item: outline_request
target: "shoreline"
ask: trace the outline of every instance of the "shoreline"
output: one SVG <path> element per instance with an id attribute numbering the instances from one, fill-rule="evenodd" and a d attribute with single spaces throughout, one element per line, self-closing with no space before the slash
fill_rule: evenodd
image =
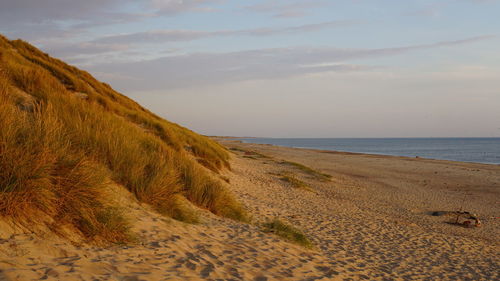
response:
<path id="1" fill-rule="evenodd" d="M 471 161 L 464 161 L 444 159 L 424 157 L 418 156 L 413 157 L 411 156 L 395 155 L 379 153 L 373 153 L 359 152 L 336 150 L 330 150 L 317 148 L 307 147 L 288 146 L 284 145 L 271 144 L 261 143 L 245 142 L 240 139 L 251 139 L 253 138 L 241 137 L 211 137 L 214 139 L 219 141 L 230 140 L 237 141 L 243 144 L 254 144 L 270 146 L 282 147 L 296 149 L 301 149 L 315 151 L 325 153 L 345 154 L 373 156 L 376 157 L 393 157 L 407 159 L 409 160 L 414 159 L 426 160 L 435 161 L 442 161 L 472 164 L 474 164 L 500 166 L 500 163 L 475 162 Z M 362 139 L 373 139 L 371 138 L 359 138 Z M 389 138 L 377 138 L 380 139 L 391 139 Z M 496 138 L 489 138 L 492 139 L 498 139 Z M 403 137 L 398 139 L 404 139 Z M 337 139 L 342 139 L 341 137 Z M 344 139 L 349 139 L 348 137 Z"/>
<path id="2" fill-rule="evenodd" d="M 500 167 L 496 165 L 440 160 L 326 151 L 260 144 L 244 143 L 237 140 L 217 140 L 233 152 L 232 171 L 225 174 L 230 181 L 231 189 L 246 206 L 253 217 L 263 219 L 277 217 L 301 229 L 313 242 L 319 251 L 330 263 L 330 269 L 344 278 L 375 280 L 424 280 L 428 279 L 453 280 L 497 280 L 498 274 L 500 244 L 496 237 L 500 236 L 500 222 L 498 218 L 500 191 Z M 476 214 L 482 221 L 481 227 L 466 227 L 452 223 L 454 218 L 445 214 L 461 210 Z M 296 187 L 285 180 L 286 176 L 295 178 L 309 187 L 305 188 Z M 332 176 L 327 180 L 318 177 L 307 169 Z"/>
<path id="3" fill-rule="evenodd" d="M 244 143 L 237 140 L 216 139 L 233 152 L 232 171 L 226 174 L 230 181 L 232 190 L 256 218 L 281 218 L 304 231 L 317 247 L 319 252 L 330 261 L 332 269 L 345 278 L 379 280 L 386 278 L 393 280 L 407 279 L 474 280 L 496 280 L 498 276 L 500 242 L 495 238 L 500 236 L 500 222 L 498 218 L 500 191 L 500 169 L 498 165 L 384 155 L 337 152 L 262 144 Z M 452 223 L 454 218 L 443 214 L 458 211 L 467 211 L 477 215 L 483 223 L 480 227 L 466 227 Z M 298 188 L 283 179 L 283 175 L 291 176 L 307 185 L 307 189 Z M 328 180 L 321 180 L 298 165 L 332 177 Z"/>
<path id="4" fill-rule="evenodd" d="M 377 173 L 389 168 L 388 164 L 395 167 L 396 171 L 391 171 L 393 177 L 406 177 L 411 175 L 416 178 L 422 178 L 424 182 L 428 176 L 439 180 L 446 189 L 450 189 L 453 184 L 460 188 L 455 188 L 456 192 L 466 193 L 473 189 L 478 192 L 500 194 L 500 164 L 493 164 L 424 158 L 422 157 L 415 158 L 413 157 L 362 153 L 324 150 L 318 149 L 289 147 L 271 144 L 259 144 L 242 142 L 238 140 L 222 138 L 213 138 L 230 149 L 236 147 L 246 150 L 286 161 L 295 161 L 331 174 L 335 176 L 369 179 L 372 175 L 366 175 L 366 168 L 375 169 Z M 333 161 L 320 158 L 328 158 L 333 157 L 336 161 L 335 166 L 342 166 L 341 170 L 329 168 Z M 448 169 L 455 169 L 457 174 L 453 178 L 446 174 Z M 398 166 L 416 170 L 406 171 L 407 175 L 398 170 Z M 350 162 L 358 164 L 358 166 L 352 166 Z M 341 165 L 347 165 L 348 171 Z M 478 173 L 486 173 L 487 175 L 478 175 Z M 486 179 L 487 183 L 481 183 Z M 483 191 L 478 187 L 484 187 Z"/>

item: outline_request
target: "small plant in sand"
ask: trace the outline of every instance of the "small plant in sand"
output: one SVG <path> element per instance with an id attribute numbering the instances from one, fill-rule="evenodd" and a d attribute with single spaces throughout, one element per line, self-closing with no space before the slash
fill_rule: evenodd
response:
<path id="1" fill-rule="evenodd" d="M 258 158 L 254 156 L 248 155 L 244 155 L 243 157 L 248 159 L 257 160 L 258 160 Z"/>
<path id="2" fill-rule="evenodd" d="M 303 181 L 299 179 L 295 176 L 291 174 L 278 174 L 278 175 L 282 181 L 289 183 L 293 188 L 303 189 L 312 192 L 313 190 L 308 184 Z"/>
<path id="3" fill-rule="evenodd" d="M 298 169 L 307 174 L 317 179 L 322 181 L 326 181 L 330 180 L 332 176 L 328 174 L 315 170 L 309 167 L 299 163 L 288 161 L 286 161 L 286 160 L 281 163 L 287 165 L 288 165 Z"/>
<path id="4" fill-rule="evenodd" d="M 241 149 L 239 148 L 233 147 L 229 149 L 232 151 L 242 152 L 244 155 L 243 157 L 252 159 L 256 160 L 259 158 L 264 158 L 268 159 L 272 158 L 266 155 L 255 151 Z"/>
<path id="5" fill-rule="evenodd" d="M 269 233 L 272 233 L 281 237 L 291 242 L 298 244 L 307 248 L 311 248 L 313 246 L 311 242 L 303 232 L 294 227 L 283 222 L 277 218 L 275 218 L 272 220 L 262 224 L 261 227 L 262 231 Z"/>

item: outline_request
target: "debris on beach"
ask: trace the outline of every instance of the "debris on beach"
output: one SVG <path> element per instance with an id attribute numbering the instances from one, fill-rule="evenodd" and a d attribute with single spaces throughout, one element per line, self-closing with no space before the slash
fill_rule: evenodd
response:
<path id="1" fill-rule="evenodd" d="M 454 223 L 459 225 L 463 225 L 465 227 L 479 227 L 481 226 L 481 222 L 477 215 L 466 211 L 456 211 L 458 212 L 453 212 L 450 214 L 456 216 L 455 222 Z"/>
<path id="2" fill-rule="evenodd" d="M 466 211 L 435 211 L 430 214 L 433 216 L 441 216 L 445 215 L 453 218 L 454 219 L 451 223 L 451 224 L 458 225 L 468 228 L 473 227 L 479 227 L 483 224 L 479 218 L 476 214 Z"/>

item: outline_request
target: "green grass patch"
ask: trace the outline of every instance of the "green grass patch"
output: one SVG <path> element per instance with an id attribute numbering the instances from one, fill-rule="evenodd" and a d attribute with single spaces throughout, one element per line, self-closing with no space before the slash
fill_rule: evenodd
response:
<path id="1" fill-rule="evenodd" d="M 305 234 L 304 234 L 298 229 L 294 227 L 283 222 L 277 218 L 262 224 L 261 228 L 264 232 L 268 233 L 272 233 L 281 237 L 290 242 L 298 244 L 307 248 L 312 248 L 312 244 Z"/>

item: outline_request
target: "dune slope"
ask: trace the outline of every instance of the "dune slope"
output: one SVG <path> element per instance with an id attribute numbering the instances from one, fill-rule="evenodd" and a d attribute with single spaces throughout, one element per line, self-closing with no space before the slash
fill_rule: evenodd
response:
<path id="1" fill-rule="evenodd" d="M 22 226 L 45 226 L 60 234 L 77 232 L 87 239 L 117 242 L 129 241 L 128 225 L 119 208 L 111 205 L 105 196 L 106 187 L 112 184 L 124 185 L 139 201 L 153 206 L 158 212 L 183 221 L 194 222 L 198 220 L 197 207 L 207 209 L 216 214 L 245 221 L 245 215 L 239 203 L 235 201 L 218 175 L 219 170 L 229 167 L 227 151 L 214 141 L 161 118 L 150 112 L 132 100 L 113 90 L 109 85 L 99 82 L 86 72 L 51 57 L 22 40 L 10 41 L 0 35 L 0 129 L 0 216 Z"/>

